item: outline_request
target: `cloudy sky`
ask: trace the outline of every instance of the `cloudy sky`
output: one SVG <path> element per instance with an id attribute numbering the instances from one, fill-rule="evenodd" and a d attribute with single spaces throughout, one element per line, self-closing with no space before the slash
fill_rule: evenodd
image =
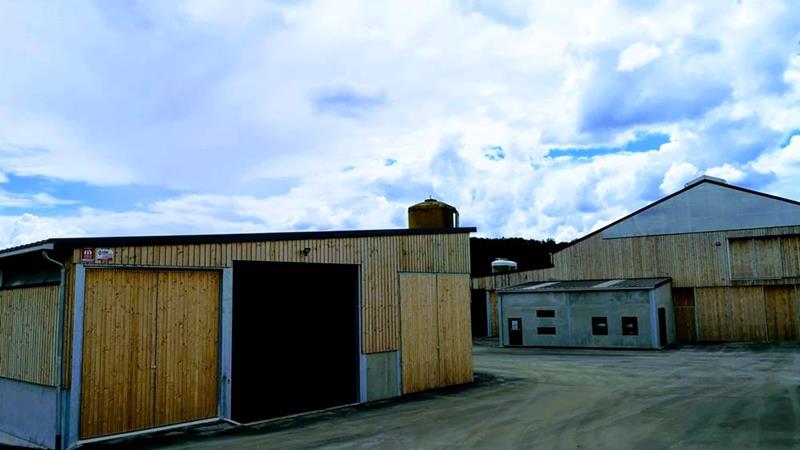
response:
<path id="1" fill-rule="evenodd" d="M 680 188 L 686 181 L 704 173 L 764 192 L 800 199 L 800 2 L 793 0 L 644 1 L 350 0 L 23 1 L 0 0 L 0 247 L 54 236 L 212 233 L 405 227 L 407 206 L 433 195 L 459 208 L 463 225 L 478 226 L 480 235 L 573 239 Z"/>

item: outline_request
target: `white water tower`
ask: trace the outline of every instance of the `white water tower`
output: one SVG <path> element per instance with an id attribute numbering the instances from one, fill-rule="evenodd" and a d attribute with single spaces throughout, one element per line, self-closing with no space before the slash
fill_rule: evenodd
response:
<path id="1" fill-rule="evenodd" d="M 493 274 L 500 273 L 504 273 L 513 272 L 517 271 L 517 263 L 511 260 L 503 258 L 496 258 L 491 264 Z"/>

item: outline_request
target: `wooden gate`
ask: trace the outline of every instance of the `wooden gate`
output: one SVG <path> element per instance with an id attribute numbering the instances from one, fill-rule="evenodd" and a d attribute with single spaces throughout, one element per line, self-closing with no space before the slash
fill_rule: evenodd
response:
<path id="1" fill-rule="evenodd" d="M 84 310 L 84 332 L 81 393 L 80 435 L 82 439 L 213 417 L 217 415 L 219 273 L 206 271 L 127 270 L 94 269 L 86 272 Z"/>
<path id="2" fill-rule="evenodd" d="M 409 274 L 400 274 L 402 365 L 403 393 L 410 393 L 444 386 L 469 382 L 473 379 L 472 364 L 469 275 L 452 274 Z"/>

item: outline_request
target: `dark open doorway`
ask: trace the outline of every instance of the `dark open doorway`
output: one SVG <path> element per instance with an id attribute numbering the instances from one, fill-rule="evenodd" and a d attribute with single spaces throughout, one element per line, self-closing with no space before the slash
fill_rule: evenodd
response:
<path id="1" fill-rule="evenodd" d="M 662 307 L 658 307 L 658 315 L 659 337 L 659 347 L 664 347 L 668 345 L 667 327 L 666 318 L 666 310 Z"/>
<path id="2" fill-rule="evenodd" d="M 482 289 L 473 289 L 471 292 L 471 303 L 472 337 L 484 337 L 488 335 L 486 290 Z"/>
<path id="3" fill-rule="evenodd" d="M 234 262 L 232 369 L 232 419 L 244 423 L 357 402 L 359 389 L 358 308 L 358 267 L 354 265 L 256 262 Z"/>

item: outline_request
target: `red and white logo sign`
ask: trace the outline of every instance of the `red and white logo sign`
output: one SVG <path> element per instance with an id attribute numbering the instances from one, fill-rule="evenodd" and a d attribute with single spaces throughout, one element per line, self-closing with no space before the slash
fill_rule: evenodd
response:
<path id="1" fill-rule="evenodd" d="M 86 262 L 94 261 L 94 249 L 92 248 L 83 248 L 82 251 L 81 257 L 81 261 Z"/>

